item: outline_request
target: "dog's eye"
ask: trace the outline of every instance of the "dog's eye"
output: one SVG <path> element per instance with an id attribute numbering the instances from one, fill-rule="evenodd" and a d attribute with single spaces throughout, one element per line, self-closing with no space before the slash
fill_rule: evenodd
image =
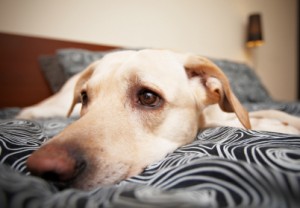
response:
<path id="1" fill-rule="evenodd" d="M 86 91 L 82 91 L 81 94 L 81 101 L 82 105 L 86 105 L 88 102 L 88 96 Z"/>
<path id="2" fill-rule="evenodd" d="M 159 107 L 161 105 L 162 101 L 161 97 L 154 92 L 153 92 L 149 90 L 141 90 L 138 94 L 138 100 L 139 104 L 148 107 Z"/>

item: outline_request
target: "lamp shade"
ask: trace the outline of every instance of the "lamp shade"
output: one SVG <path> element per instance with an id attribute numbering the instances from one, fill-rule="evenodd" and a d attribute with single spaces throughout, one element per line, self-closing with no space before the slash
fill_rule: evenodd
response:
<path id="1" fill-rule="evenodd" d="M 246 42 L 247 47 L 256 47 L 261 45 L 264 43 L 263 38 L 262 26 L 261 19 L 261 15 L 259 14 L 251 14 L 249 17 L 247 32 L 247 44 Z"/>

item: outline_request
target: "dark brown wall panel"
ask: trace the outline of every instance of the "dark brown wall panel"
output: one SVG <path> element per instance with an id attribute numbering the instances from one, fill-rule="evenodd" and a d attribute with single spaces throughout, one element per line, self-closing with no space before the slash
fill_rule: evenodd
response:
<path id="1" fill-rule="evenodd" d="M 39 68 L 38 59 L 39 55 L 47 55 L 54 54 L 57 49 L 64 48 L 80 48 L 97 51 L 98 50 L 107 50 L 116 48 L 117 47 L 102 45 L 81 43 L 70 41 L 57 40 L 45 38 L 30 37 L 28 36 L 0 33 L 0 55 L 1 59 L 0 64 L 0 107 L 10 107 L 15 106 L 22 107 L 34 104 L 46 98 L 52 94 Z"/>

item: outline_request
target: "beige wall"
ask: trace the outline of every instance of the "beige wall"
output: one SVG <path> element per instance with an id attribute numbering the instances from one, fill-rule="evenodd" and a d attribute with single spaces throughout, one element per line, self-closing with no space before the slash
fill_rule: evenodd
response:
<path id="1" fill-rule="evenodd" d="M 50 37 L 96 43 L 111 44 L 130 47 L 149 47 L 168 48 L 185 51 L 193 52 L 212 57 L 223 58 L 247 62 L 253 66 L 274 98 L 282 100 L 295 100 L 297 92 L 296 67 L 296 24 L 297 17 L 296 10 L 297 0 L 168 0 L 53 0 L 49 1 L 43 0 L 0 0 L 0 31 L 30 35 Z M 246 51 L 244 45 L 247 16 L 252 12 L 261 12 L 263 16 L 263 22 L 266 44 L 254 50 Z"/>

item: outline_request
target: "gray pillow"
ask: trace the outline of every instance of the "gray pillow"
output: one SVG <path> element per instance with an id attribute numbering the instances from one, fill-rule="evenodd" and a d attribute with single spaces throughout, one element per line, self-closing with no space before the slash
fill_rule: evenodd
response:
<path id="1" fill-rule="evenodd" d="M 43 55 L 39 57 L 39 62 L 41 70 L 47 81 L 53 93 L 56 93 L 69 78 L 75 74 L 85 69 L 88 65 L 94 61 L 102 58 L 106 54 L 117 50 L 118 49 L 106 51 L 91 51 L 80 49 L 62 49 L 57 51 L 55 55 L 51 56 L 52 55 Z"/>
<path id="2" fill-rule="evenodd" d="M 217 59 L 212 59 L 215 64 L 221 68 L 228 78 L 230 82 L 233 91 L 237 97 L 241 102 L 249 102 L 253 103 L 262 102 L 267 102 L 272 100 L 268 92 L 260 80 L 252 69 L 246 64 L 237 62 Z"/>
<path id="3" fill-rule="evenodd" d="M 61 66 L 65 76 L 69 78 L 75 74 L 82 71 L 83 70 L 90 64 L 95 61 L 100 59 L 105 55 L 112 52 L 117 51 L 121 50 L 120 49 L 116 49 L 107 51 L 92 51 L 80 49 L 62 49 L 57 51 L 57 56 L 60 67 Z"/>
<path id="4" fill-rule="evenodd" d="M 44 55 L 40 57 L 39 56 L 39 61 L 40 67 L 44 76 L 48 83 L 53 93 L 57 92 L 62 86 L 68 78 L 65 74 L 62 68 L 63 67 L 60 67 L 58 60 L 56 56 Z"/>

